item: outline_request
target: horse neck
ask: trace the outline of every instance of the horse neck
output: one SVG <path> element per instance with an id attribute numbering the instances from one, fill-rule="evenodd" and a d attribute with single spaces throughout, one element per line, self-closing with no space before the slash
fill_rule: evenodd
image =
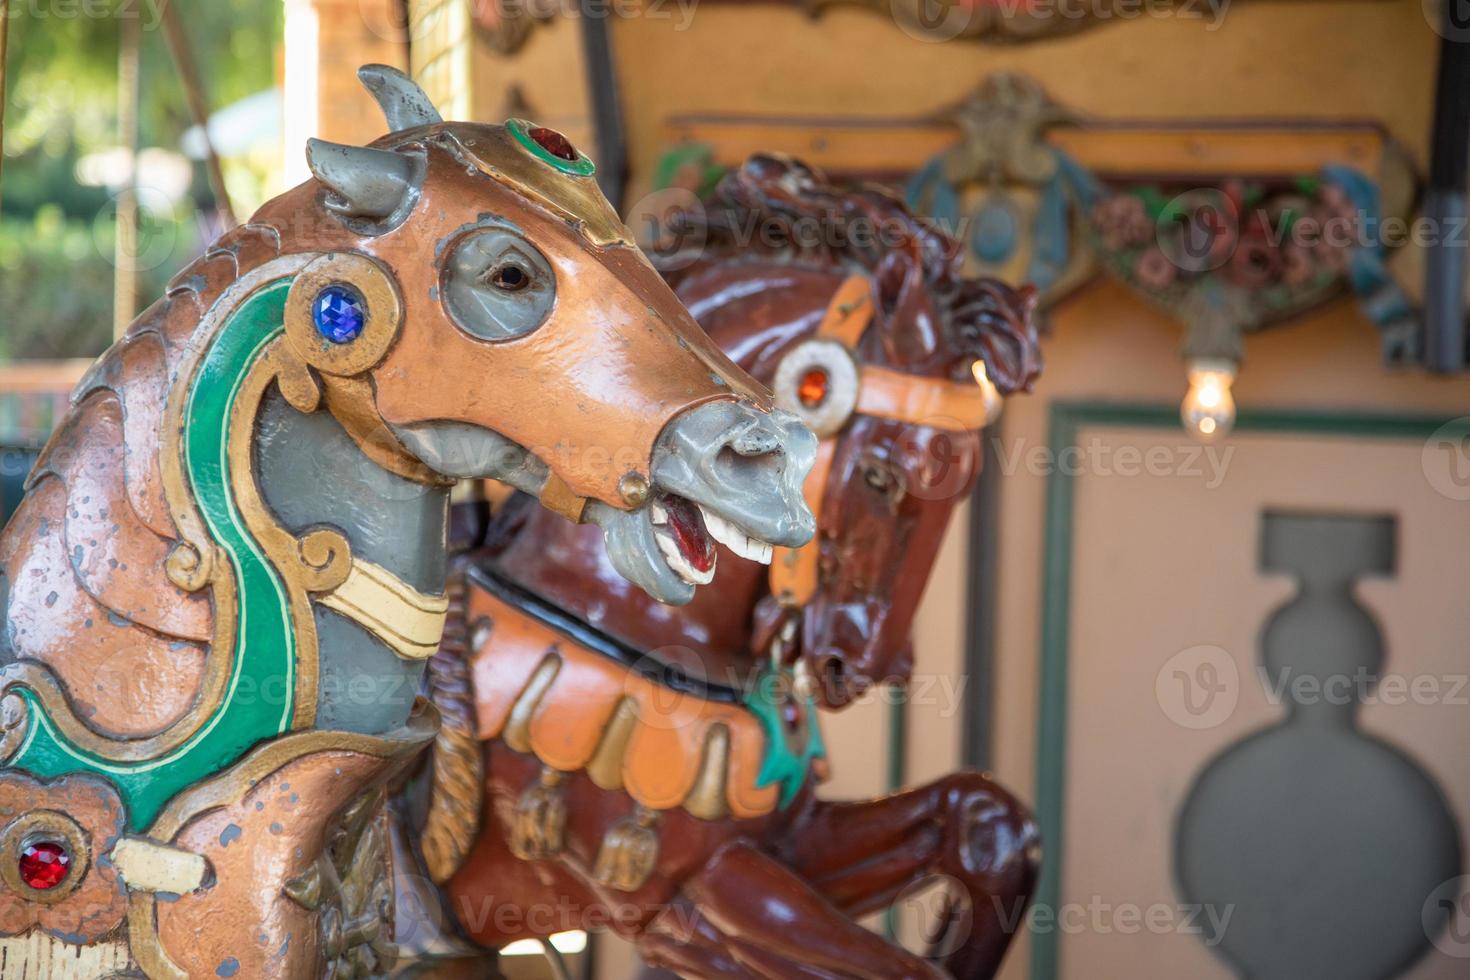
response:
<path id="1" fill-rule="evenodd" d="M 370 459 L 328 411 L 301 412 L 291 406 L 273 383 L 261 395 L 248 450 L 239 460 L 247 462 L 270 520 L 298 540 L 318 528 L 332 528 L 346 537 L 353 563 L 369 562 L 421 594 L 442 594 L 446 575 L 447 490 L 395 476 Z M 164 427 L 167 405 L 185 395 L 213 347 L 223 342 L 222 325 L 266 284 L 293 274 L 311 254 L 284 254 L 282 231 L 270 224 L 254 222 L 228 232 L 170 282 L 165 297 L 138 318 L 121 341 L 102 358 L 74 397 L 79 403 L 102 387 L 122 403 L 129 425 L 127 437 L 129 455 L 137 442 L 147 444 L 149 426 Z M 368 629 L 320 603 L 310 604 L 316 638 L 316 727 L 370 732 L 385 731 L 401 725 L 411 709 L 422 665 L 405 661 Z M 129 472 L 127 483 L 136 510 L 165 538 L 180 538 L 159 480 Z"/>

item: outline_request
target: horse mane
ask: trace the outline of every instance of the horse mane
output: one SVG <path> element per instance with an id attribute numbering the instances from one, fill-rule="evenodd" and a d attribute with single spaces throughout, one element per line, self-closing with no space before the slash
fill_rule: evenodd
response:
<path id="1" fill-rule="evenodd" d="M 944 333 L 949 362 L 962 363 L 983 357 L 991 379 L 1003 394 L 1029 389 L 1041 370 L 1039 339 L 1032 319 L 1037 295 L 1031 286 L 1014 288 L 994 278 L 968 276 L 963 272 L 964 250 L 961 243 L 928 220 L 913 214 L 894 193 L 876 184 L 838 185 L 814 168 L 787 156 L 758 153 L 722 179 L 707 205 L 679 209 L 670 215 L 664 237 L 677 245 L 654 257 L 654 264 L 675 283 L 715 263 L 761 259 L 780 264 L 833 268 L 870 275 L 875 283 L 879 325 L 911 323 L 915 304 L 927 306 Z M 953 368 L 941 351 L 914 350 L 902 330 L 887 331 L 890 360 L 921 372 L 939 374 Z"/>
<path id="2" fill-rule="evenodd" d="M 280 255 L 281 233 L 269 225 L 248 224 L 228 232 L 170 282 L 163 298 L 145 310 L 87 372 L 72 394 L 69 407 L 27 479 L 25 498 L 0 538 L 1 603 L 0 661 L 30 658 L 68 678 L 71 696 L 89 696 L 97 685 L 76 673 L 106 669 L 125 686 L 93 704 L 78 701 L 74 706 L 96 731 L 116 738 L 153 735 L 188 710 L 212 639 L 214 616 L 206 593 L 181 590 L 165 575 L 164 562 L 180 536 L 164 494 L 160 465 L 160 446 L 169 395 L 201 340 L 195 336 L 206 312 L 240 276 Z M 84 624 L 77 646 L 58 648 L 48 641 L 56 622 Z M 155 712 L 138 712 L 128 692 L 149 690 Z M 161 701 L 163 691 L 179 691 L 177 697 Z"/>

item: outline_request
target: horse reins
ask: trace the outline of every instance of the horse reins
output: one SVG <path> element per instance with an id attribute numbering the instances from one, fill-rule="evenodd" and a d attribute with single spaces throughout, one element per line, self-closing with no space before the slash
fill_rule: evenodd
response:
<path id="1" fill-rule="evenodd" d="M 773 384 L 777 405 L 798 415 L 821 439 L 815 462 L 803 485 L 805 499 L 818 520 L 818 534 L 802 548 L 775 548 L 769 572 L 770 591 L 785 608 L 796 610 L 808 604 L 819 588 L 820 524 L 821 509 L 840 432 L 854 415 L 886 419 L 954 432 L 977 431 L 990 421 L 993 402 L 981 384 L 926 377 L 860 362 L 856 349 L 873 320 L 872 287 L 866 275 L 852 275 L 838 287 L 815 334 L 787 351 L 777 368 Z"/>

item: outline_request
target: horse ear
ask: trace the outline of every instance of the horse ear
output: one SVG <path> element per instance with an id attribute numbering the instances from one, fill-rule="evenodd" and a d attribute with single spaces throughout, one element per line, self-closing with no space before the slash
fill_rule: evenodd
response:
<path id="1" fill-rule="evenodd" d="M 307 141 L 307 159 L 313 175 L 334 193 L 327 203 L 332 210 L 347 217 L 385 221 L 413 201 L 423 178 L 424 170 L 422 154 L 417 154 L 337 144 L 313 138 Z"/>
<path id="2" fill-rule="evenodd" d="M 396 131 L 440 123 L 442 119 L 423 90 L 408 76 L 398 69 L 383 64 L 370 64 L 359 68 L 358 77 L 378 103 L 386 118 L 390 131 Z"/>

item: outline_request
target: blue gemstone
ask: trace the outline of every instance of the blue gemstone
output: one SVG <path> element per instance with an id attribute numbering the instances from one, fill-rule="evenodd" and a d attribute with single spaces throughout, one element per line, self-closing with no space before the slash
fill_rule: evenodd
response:
<path id="1" fill-rule="evenodd" d="M 360 295 L 352 288 L 341 285 L 331 285 L 321 290 L 313 304 L 313 319 L 317 330 L 327 340 L 336 344 L 346 344 L 361 335 L 366 319 L 365 305 Z"/>

